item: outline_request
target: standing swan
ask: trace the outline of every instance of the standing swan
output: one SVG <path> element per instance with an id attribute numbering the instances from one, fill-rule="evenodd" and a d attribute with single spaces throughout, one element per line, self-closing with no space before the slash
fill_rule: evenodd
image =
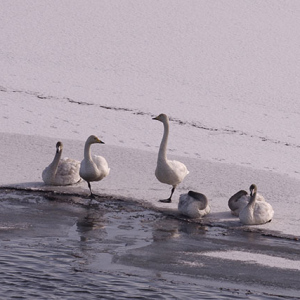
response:
<path id="1" fill-rule="evenodd" d="M 248 194 L 245 190 L 240 190 L 240 191 L 233 195 L 228 201 L 228 205 L 231 211 L 232 215 L 236 216 L 238 217 L 241 210 L 248 204 L 250 200 L 250 196 Z M 261 195 L 257 193 L 256 200 L 257 201 L 265 201 L 264 197 Z"/>
<path id="2" fill-rule="evenodd" d="M 155 173 L 156 178 L 161 182 L 167 184 L 172 185 L 171 196 L 167 199 L 163 200 L 159 200 L 160 202 L 169 203 L 171 202 L 171 199 L 176 187 L 185 177 L 189 172 L 184 164 L 178 161 L 172 160 L 172 161 L 167 159 L 166 151 L 169 132 L 169 120 L 166 114 L 160 114 L 160 115 L 152 119 L 157 120 L 163 123 L 164 127 L 164 132 L 162 140 L 160 145 Z"/>
<path id="3" fill-rule="evenodd" d="M 240 221 L 244 224 L 249 225 L 257 225 L 266 223 L 271 221 L 273 217 L 274 213 L 272 206 L 268 203 L 264 201 L 256 201 L 257 195 L 257 187 L 254 183 L 250 187 L 250 200 L 248 204 L 243 208 L 239 214 Z"/>
<path id="4" fill-rule="evenodd" d="M 81 179 L 79 174 L 80 162 L 74 159 L 66 158 L 61 159 L 62 152 L 63 148 L 63 144 L 59 141 L 56 145 L 56 153 L 54 158 L 51 164 L 43 170 L 42 175 L 43 182 L 47 185 L 69 185 L 74 184 L 80 181 Z"/>
<path id="5" fill-rule="evenodd" d="M 187 216 L 191 218 L 198 218 L 202 217 L 206 215 L 210 212 L 210 206 L 208 205 L 208 201 L 207 197 L 203 194 L 197 192 L 191 191 L 189 191 L 188 194 L 181 194 L 179 200 L 178 207 L 178 211 L 182 214 Z"/>
<path id="6" fill-rule="evenodd" d="M 94 135 L 91 135 L 86 141 L 84 149 L 84 159 L 82 160 L 79 173 L 82 178 L 86 181 L 87 181 L 89 189 L 90 189 L 90 197 L 93 198 L 94 196 L 92 192 L 90 182 L 93 181 L 99 181 L 101 180 L 109 174 L 110 169 L 105 158 L 101 156 L 91 155 L 91 144 L 97 143 L 104 144 L 99 138 Z"/>

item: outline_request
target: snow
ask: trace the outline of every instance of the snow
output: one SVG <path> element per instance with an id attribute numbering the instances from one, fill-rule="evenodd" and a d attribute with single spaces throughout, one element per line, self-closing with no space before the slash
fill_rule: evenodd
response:
<path id="1" fill-rule="evenodd" d="M 210 257 L 221 258 L 229 260 L 240 261 L 245 261 L 249 263 L 255 263 L 263 265 L 269 267 L 274 267 L 284 269 L 289 269 L 300 270 L 300 260 L 292 260 L 274 256 L 248 252 L 238 251 L 217 251 L 213 252 L 202 253 L 201 255 L 205 255 Z"/>
<path id="2" fill-rule="evenodd" d="M 271 223 L 256 227 L 299 237 L 299 191 L 300 168 L 299 151 L 300 105 L 298 100 L 300 69 L 299 53 L 300 33 L 294 29 L 299 27 L 300 4 L 295 1 L 161 1 L 60 1 L 14 0 L 2 2 L 0 14 L 0 36 L 2 43 L 0 51 L 0 87 L 1 185 L 17 185 L 44 188 L 41 182 L 41 172 L 54 156 L 56 141 L 61 140 L 64 144 L 63 155 L 82 160 L 84 140 L 91 134 L 99 136 L 106 144 L 92 146 L 92 152 L 105 156 L 111 169 L 110 175 L 101 182 L 93 183 L 92 187 L 96 192 L 134 199 L 158 206 L 176 208 L 180 194 L 192 189 L 207 195 L 212 207 L 210 220 L 240 227 L 238 220 L 230 215 L 227 205 L 228 198 L 240 189 L 248 189 L 251 183 L 256 183 L 260 192 L 275 209 L 275 217 Z M 158 182 L 154 175 L 157 153 L 163 130 L 162 125 L 150 118 L 164 112 L 170 116 L 169 157 L 186 163 L 190 173 L 176 191 L 172 205 L 161 204 L 157 200 L 168 196 L 171 188 Z M 85 182 L 77 186 L 62 189 L 88 192 Z"/>

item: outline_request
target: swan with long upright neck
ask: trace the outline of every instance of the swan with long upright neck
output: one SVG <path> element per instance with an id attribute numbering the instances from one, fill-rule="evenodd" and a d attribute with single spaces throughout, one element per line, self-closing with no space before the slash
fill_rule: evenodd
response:
<path id="1" fill-rule="evenodd" d="M 248 194 L 245 190 L 241 190 L 234 194 L 228 201 L 228 205 L 231 211 L 231 214 L 238 217 L 240 212 L 249 202 L 251 197 Z M 261 195 L 257 193 L 256 197 L 256 201 L 265 201 L 264 197 Z"/>
<path id="2" fill-rule="evenodd" d="M 210 212 L 210 206 L 209 206 L 207 197 L 203 194 L 194 191 L 190 191 L 186 194 L 181 194 L 179 200 L 178 207 L 178 211 L 182 214 L 191 218 L 200 218 L 206 215 Z"/>
<path id="3" fill-rule="evenodd" d="M 167 152 L 167 145 L 169 133 L 169 120 L 166 114 L 161 114 L 152 120 L 157 120 L 163 123 L 164 127 L 164 131 L 158 154 L 157 165 L 155 172 L 156 178 L 161 182 L 172 186 L 171 194 L 169 198 L 164 200 L 159 200 L 160 202 L 169 203 L 172 201 L 171 199 L 177 185 L 182 182 L 182 181 L 189 172 L 184 164 L 178 161 L 174 160 L 168 160 L 166 152 Z"/>
<path id="4" fill-rule="evenodd" d="M 266 223 L 271 221 L 274 215 L 274 211 L 271 205 L 265 201 L 256 201 L 257 195 L 257 187 L 254 183 L 250 187 L 250 199 L 248 204 L 241 210 L 239 214 L 239 218 L 242 223 L 246 225 L 257 225 Z"/>
<path id="5" fill-rule="evenodd" d="M 104 144 L 104 142 L 94 135 L 90 135 L 86 141 L 84 149 L 84 159 L 82 160 L 79 173 L 82 178 L 86 181 L 87 181 L 90 192 L 90 197 L 93 198 L 94 194 L 92 193 L 91 186 L 90 182 L 95 181 L 99 181 L 101 180 L 109 174 L 110 168 L 108 168 L 108 164 L 105 158 L 101 156 L 91 155 L 91 145 L 97 143 Z"/>
<path id="6" fill-rule="evenodd" d="M 56 151 L 55 156 L 51 164 L 43 170 L 42 175 L 43 182 L 47 185 L 71 185 L 79 182 L 81 179 L 79 174 L 80 162 L 74 159 L 66 158 L 61 159 L 62 152 L 63 148 L 63 144 L 59 141 L 56 145 Z"/>

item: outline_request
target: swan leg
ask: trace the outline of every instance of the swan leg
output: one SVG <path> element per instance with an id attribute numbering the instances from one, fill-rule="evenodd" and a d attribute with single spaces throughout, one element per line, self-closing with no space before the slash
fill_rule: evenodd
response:
<path id="1" fill-rule="evenodd" d="M 171 191 L 171 194 L 169 198 L 167 199 L 159 200 L 160 202 L 165 203 L 171 203 L 172 200 L 171 199 L 173 194 L 175 190 L 175 187 L 173 187 Z"/>
<path id="2" fill-rule="evenodd" d="M 90 196 L 88 196 L 92 199 L 95 198 L 94 194 L 92 192 L 90 182 L 86 182 L 88 183 L 88 186 L 90 190 Z"/>

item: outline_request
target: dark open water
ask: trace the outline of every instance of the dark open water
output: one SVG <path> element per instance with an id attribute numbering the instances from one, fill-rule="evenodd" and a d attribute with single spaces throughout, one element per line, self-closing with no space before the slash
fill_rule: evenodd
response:
<path id="1" fill-rule="evenodd" d="M 295 241 L 271 239 L 254 233 L 234 233 L 226 229 L 206 227 L 144 208 L 133 202 L 109 198 L 99 198 L 89 206 L 89 200 L 78 196 L 26 191 L 3 190 L 0 194 L 0 299 L 188 299 L 271 299 L 296 298 L 299 290 L 299 270 L 282 270 L 275 268 L 263 268 L 257 265 L 250 266 L 241 262 L 234 263 L 218 259 L 199 257 L 202 251 L 248 248 L 252 251 L 268 251 L 292 259 L 299 257 L 299 242 Z"/>

